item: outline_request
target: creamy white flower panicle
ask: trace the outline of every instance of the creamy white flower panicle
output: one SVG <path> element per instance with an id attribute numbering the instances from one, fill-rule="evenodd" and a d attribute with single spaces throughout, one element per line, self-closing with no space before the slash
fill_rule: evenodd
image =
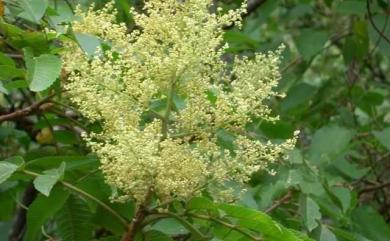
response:
<path id="1" fill-rule="evenodd" d="M 227 45 L 223 43 L 223 27 L 232 24 L 239 25 L 246 2 L 240 9 L 223 14 L 219 11 L 210 14 L 211 0 L 151 0 L 146 2 L 142 13 L 131 10 L 137 27 L 130 34 L 124 24 L 116 23 L 114 6 L 111 2 L 102 10 L 94 11 L 92 6 L 86 13 L 77 8 L 77 20 L 72 25 L 73 33 L 94 35 L 100 38 L 105 47 L 100 49 L 93 57 L 89 56 L 74 42 L 66 42 L 63 57 L 69 76 L 66 86 L 71 99 L 84 115 L 92 121 L 99 121 L 103 128 L 102 132 L 85 134 L 84 139 L 101 160 L 101 168 L 109 184 L 117 190 L 113 198 L 117 201 L 134 200 L 141 203 L 151 191 L 160 202 L 175 199 L 186 199 L 208 191 L 217 198 L 229 192 L 231 183 L 245 183 L 253 172 L 269 169 L 269 165 L 279 160 L 295 143 L 295 137 L 281 144 L 265 143 L 251 137 L 245 129 L 254 117 L 275 121 L 264 101 L 281 94 L 273 91 L 280 77 L 278 69 L 280 50 L 273 53 L 257 54 L 253 58 L 237 57 L 232 64 L 224 62 L 222 56 Z M 234 148 L 226 149 L 219 145 L 221 130 L 234 137 Z"/>

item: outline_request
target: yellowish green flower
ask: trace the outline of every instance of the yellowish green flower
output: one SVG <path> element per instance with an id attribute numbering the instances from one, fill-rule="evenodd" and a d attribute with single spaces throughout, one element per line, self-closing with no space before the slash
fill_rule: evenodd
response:
<path id="1" fill-rule="evenodd" d="M 100 38 L 106 47 L 97 51 L 95 57 L 90 57 L 74 42 L 65 43 L 64 61 L 66 70 L 70 73 L 66 87 L 71 99 L 84 115 L 92 121 L 101 121 L 103 128 L 102 132 L 85 134 L 84 139 L 101 160 L 101 168 L 108 183 L 117 190 L 113 200 L 124 201 L 131 199 L 142 202 L 151 190 L 160 201 L 189 198 L 207 191 L 217 198 L 229 191 L 230 183 L 245 183 L 253 172 L 269 169 L 269 165 L 279 160 L 295 143 L 295 138 L 278 145 L 254 139 L 246 130 L 246 126 L 255 118 L 275 120 L 265 102 L 270 98 L 281 95 L 274 91 L 280 77 L 278 69 L 280 50 L 264 54 L 256 54 L 254 58 L 238 57 L 231 63 L 223 62 L 222 57 L 227 46 L 223 41 L 223 27 L 232 24 L 239 25 L 246 6 L 235 11 L 210 13 L 212 0 L 151 0 L 146 2 L 142 13 L 131 10 L 137 27 L 130 34 L 124 24 L 116 23 L 113 3 L 108 4 L 103 10 L 94 11 L 92 7 L 86 12 L 76 11 L 78 18 L 72 25 L 72 29 L 76 34 L 80 33 L 94 35 Z M 233 149 L 224 149 L 219 144 L 220 132 L 227 132 L 235 138 Z"/>

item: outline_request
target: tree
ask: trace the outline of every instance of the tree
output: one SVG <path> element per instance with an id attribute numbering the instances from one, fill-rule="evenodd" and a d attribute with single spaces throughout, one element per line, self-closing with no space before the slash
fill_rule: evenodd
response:
<path id="1" fill-rule="evenodd" d="M 72 1 L 58 0 L 2 2 L 0 70 L 2 99 L 0 103 L 0 240 L 21 240 L 290 240 L 388 240 L 390 230 L 386 221 L 389 217 L 388 136 L 388 28 L 387 19 L 388 1 L 297 1 L 250 1 L 246 4 L 241 1 L 187 1 L 116 1 L 107 5 L 104 1 L 86 1 L 76 8 Z"/>

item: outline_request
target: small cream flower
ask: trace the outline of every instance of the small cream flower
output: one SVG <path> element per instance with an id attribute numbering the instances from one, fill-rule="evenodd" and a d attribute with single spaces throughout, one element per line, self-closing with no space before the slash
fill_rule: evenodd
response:
<path id="1" fill-rule="evenodd" d="M 295 145 L 295 137 L 282 144 L 265 143 L 249 136 L 245 127 L 255 117 L 274 121 L 277 117 L 270 117 L 270 109 L 266 106 L 265 101 L 280 94 L 274 91 L 280 76 L 278 69 L 280 50 L 274 53 L 256 54 L 254 58 L 236 58 L 233 63 L 226 63 L 221 58 L 227 46 L 223 42 L 223 25 L 240 24 L 245 5 L 236 11 L 210 13 L 211 0 L 154 0 L 146 1 L 143 13 L 132 11 L 137 27 L 130 35 L 124 25 L 116 23 L 114 6 L 110 2 L 103 10 L 95 11 L 91 8 L 84 14 L 79 8 L 76 12 L 79 20 L 72 24 L 73 32 L 94 35 L 100 38 L 106 47 L 97 56 L 89 57 L 73 42 L 65 43 L 64 61 L 66 70 L 70 72 L 69 81 L 66 86 L 71 99 L 85 116 L 94 121 L 101 121 L 103 128 L 102 133 L 91 133 L 84 138 L 101 160 L 101 168 L 108 183 L 118 190 L 113 200 L 124 201 L 130 198 L 142 203 L 148 190 L 152 190 L 160 201 L 176 198 L 186 199 L 206 191 L 212 192 L 211 195 L 218 196 L 218 192 L 224 196 L 231 188 L 227 186 L 232 182 L 245 183 L 253 172 L 266 169 Z M 233 139 L 234 148 L 227 150 L 218 145 L 221 131 L 229 132 Z"/>

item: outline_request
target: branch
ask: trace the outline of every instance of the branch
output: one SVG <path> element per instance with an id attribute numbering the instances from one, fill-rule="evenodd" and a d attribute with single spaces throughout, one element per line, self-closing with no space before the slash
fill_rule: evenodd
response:
<path id="1" fill-rule="evenodd" d="M 9 236 L 9 241 L 21 241 L 23 238 L 26 228 L 26 214 L 27 212 L 26 207 L 27 207 L 35 200 L 37 193 L 31 182 L 27 187 L 23 195 L 23 198 L 19 207 L 16 213 L 16 217 L 14 221 L 12 231 Z"/>
<path id="2" fill-rule="evenodd" d="M 288 201 L 292 198 L 292 192 L 290 189 L 283 197 L 276 201 L 274 203 L 272 206 L 265 210 L 266 213 L 270 213 L 271 212 Z"/>
<path id="3" fill-rule="evenodd" d="M 214 217 L 206 215 L 202 215 L 198 214 L 188 213 L 191 217 L 205 220 L 212 221 L 226 227 L 227 228 L 235 231 L 240 233 L 244 235 L 250 239 L 254 241 L 262 241 L 263 239 L 262 237 L 256 236 L 251 234 L 238 226 L 234 224 L 229 223 Z"/>
<path id="4" fill-rule="evenodd" d="M 141 226 L 147 214 L 147 206 L 152 196 L 152 192 L 150 189 L 146 195 L 145 200 L 142 204 L 141 203 L 137 209 L 136 213 L 130 224 L 127 231 L 122 238 L 122 241 L 134 241 L 134 240 L 136 233 Z"/>
<path id="5" fill-rule="evenodd" d="M 110 213 L 116 218 L 117 218 L 120 223 L 121 223 L 125 228 L 127 224 L 127 220 L 124 218 L 113 209 L 106 204 L 102 201 L 98 199 L 92 195 L 78 188 L 67 182 L 63 181 L 60 183 L 69 189 L 74 191 L 94 201 L 104 209 Z"/>
<path id="6" fill-rule="evenodd" d="M 379 45 L 381 41 L 382 37 L 379 35 L 376 41 L 374 46 L 369 53 L 368 56 L 371 56 L 374 52 L 375 50 Z M 386 14 L 385 23 L 383 24 L 382 31 L 380 32 L 384 33 L 387 28 L 389 17 L 390 14 Z M 390 0 L 387 0 L 387 3 L 390 7 Z"/>
<path id="7" fill-rule="evenodd" d="M 194 234 L 196 240 L 200 239 L 201 240 L 210 240 L 210 237 L 205 236 L 204 234 L 193 225 L 184 218 L 176 214 L 171 212 L 166 212 L 168 213 L 164 213 L 168 216 L 174 218 L 184 225 L 192 234 Z"/>
<path id="8" fill-rule="evenodd" d="M 383 183 L 382 183 L 372 186 L 367 187 L 359 191 L 359 195 L 360 194 L 367 192 L 376 191 L 376 190 L 384 188 L 390 186 L 390 181 L 387 182 Z"/>
<path id="9" fill-rule="evenodd" d="M 34 103 L 31 105 L 23 109 L 14 111 L 14 112 L 6 114 L 0 116 L 0 122 L 11 120 L 24 117 L 35 113 L 40 111 L 44 108 L 40 108 L 52 98 L 57 94 L 51 94 L 43 99 Z"/>
<path id="10" fill-rule="evenodd" d="M 6 53 L 7 56 L 11 58 L 23 59 L 25 57 L 21 54 L 13 53 Z"/>
<path id="11" fill-rule="evenodd" d="M 114 216 L 116 218 L 117 218 L 120 223 L 121 223 L 126 229 L 128 221 L 124 218 L 113 209 L 102 201 L 85 191 L 65 181 L 60 181 L 61 184 L 67 188 L 73 191 L 78 193 L 83 196 L 88 198 L 94 201 L 104 209 Z M 23 173 L 35 177 L 41 175 L 32 171 L 27 170 L 23 170 Z"/>
<path id="12" fill-rule="evenodd" d="M 386 36 L 379 28 L 375 23 L 373 19 L 372 13 L 371 11 L 371 7 L 370 0 L 366 0 L 366 9 L 367 7 L 368 18 L 372 26 L 379 35 L 390 44 L 390 40 L 389 37 Z"/>
<path id="13" fill-rule="evenodd" d="M 248 15 L 254 11 L 259 7 L 264 4 L 267 0 L 248 0 L 247 9 L 247 13 L 243 16 L 247 16 Z"/>
<path id="14" fill-rule="evenodd" d="M 72 12 L 74 14 L 75 14 L 74 9 L 72 5 L 69 0 L 65 0 L 65 2 L 68 6 Z"/>

